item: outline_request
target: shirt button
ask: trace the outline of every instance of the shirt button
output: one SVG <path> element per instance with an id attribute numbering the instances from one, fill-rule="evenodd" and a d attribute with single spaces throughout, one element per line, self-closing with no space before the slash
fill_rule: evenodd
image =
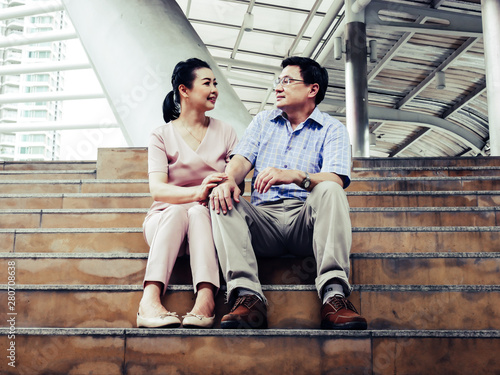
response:
<path id="1" fill-rule="evenodd" d="M 284 168 L 287 168 L 289 166 L 285 165 L 284 164 Z"/>

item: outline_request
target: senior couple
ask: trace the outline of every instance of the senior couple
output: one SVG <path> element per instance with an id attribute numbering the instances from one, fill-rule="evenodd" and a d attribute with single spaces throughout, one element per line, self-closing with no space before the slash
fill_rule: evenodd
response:
<path id="1" fill-rule="evenodd" d="M 144 290 L 137 316 L 137 327 L 162 327 L 211 328 L 214 324 L 215 295 L 219 288 L 219 263 L 227 286 L 227 301 L 230 305 L 230 312 L 223 316 L 220 325 L 223 329 L 248 328 L 267 328 L 267 302 L 258 277 L 257 258 L 291 254 L 301 257 L 314 255 L 317 267 L 316 287 L 321 301 L 321 329 L 366 329 L 367 323 L 347 298 L 352 290 L 349 281 L 349 256 L 352 236 L 348 202 L 344 190 L 349 184 L 351 162 L 349 138 L 345 126 L 327 114 L 319 111 L 317 106 L 324 98 L 328 83 L 327 71 L 312 59 L 300 57 L 289 57 L 282 62 L 283 70 L 275 82 L 276 109 L 256 114 L 239 143 L 232 127 L 218 120 L 206 116 L 205 112 L 213 109 L 218 95 L 216 78 L 207 63 L 195 58 L 178 63 L 172 75 L 172 89 L 163 102 L 163 113 L 166 124 L 154 130 L 150 138 L 148 166 L 150 191 L 154 201 L 144 221 L 144 235 L 150 250 L 143 286 Z M 165 294 L 177 256 L 185 253 L 189 254 L 196 304 L 182 318 L 162 306 L 161 297 Z M 239 186 L 253 168 L 251 203 L 242 198 Z"/>

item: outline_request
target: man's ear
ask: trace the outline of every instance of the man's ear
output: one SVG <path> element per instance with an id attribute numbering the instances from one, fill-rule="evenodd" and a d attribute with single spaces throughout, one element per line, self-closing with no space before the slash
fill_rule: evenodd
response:
<path id="1" fill-rule="evenodd" d="M 311 85 L 310 86 L 308 97 L 313 98 L 318 94 L 319 90 L 319 84 L 315 83 Z"/>

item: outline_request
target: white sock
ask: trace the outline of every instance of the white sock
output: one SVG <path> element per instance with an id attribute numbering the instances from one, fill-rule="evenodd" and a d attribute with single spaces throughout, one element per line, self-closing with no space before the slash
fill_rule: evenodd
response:
<path id="1" fill-rule="evenodd" d="M 324 287 L 323 298 L 323 304 L 325 304 L 328 299 L 336 295 L 340 295 L 345 298 L 345 294 L 344 294 L 342 285 L 337 283 L 332 283 L 330 284 L 329 284 Z"/>

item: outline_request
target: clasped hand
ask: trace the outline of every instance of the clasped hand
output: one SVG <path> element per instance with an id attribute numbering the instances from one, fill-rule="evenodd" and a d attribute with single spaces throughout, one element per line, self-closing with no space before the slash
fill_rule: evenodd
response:
<path id="1" fill-rule="evenodd" d="M 218 215 L 222 211 L 223 215 L 233 208 L 233 200 L 238 203 L 240 198 L 241 191 L 233 178 L 228 177 L 228 179 L 214 188 L 209 196 L 210 206 Z M 293 170 L 284 170 L 272 167 L 268 167 L 261 171 L 256 178 L 254 185 L 254 189 L 260 193 L 264 193 L 268 191 L 272 185 L 276 185 L 289 184 L 294 182 Z"/>
<path id="2" fill-rule="evenodd" d="M 208 201 L 208 197 L 212 189 L 219 185 L 220 183 L 224 182 L 228 178 L 227 174 L 223 173 L 215 173 L 207 176 L 198 187 L 196 195 L 196 201 L 200 202 L 202 205 L 207 206 Z"/>

